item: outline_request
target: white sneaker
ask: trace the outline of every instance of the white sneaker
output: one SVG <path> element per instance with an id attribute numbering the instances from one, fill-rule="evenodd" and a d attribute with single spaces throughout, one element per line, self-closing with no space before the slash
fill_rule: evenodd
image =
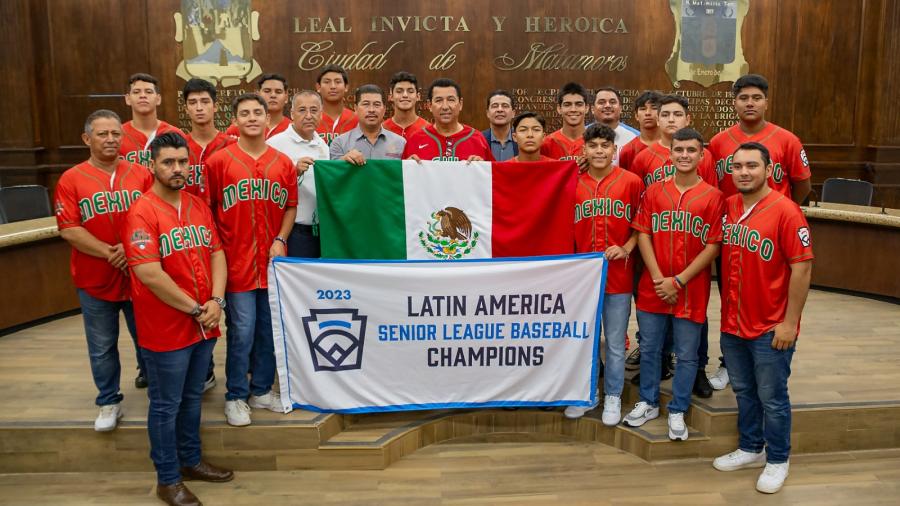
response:
<path id="1" fill-rule="evenodd" d="M 778 492 L 782 487 L 788 475 L 789 469 L 789 462 L 777 464 L 767 463 L 764 470 L 760 475 L 757 482 L 756 489 L 760 492 L 771 494 Z"/>
<path id="2" fill-rule="evenodd" d="M 659 408 L 650 406 L 649 404 L 640 400 L 629 414 L 625 416 L 623 423 L 626 425 L 633 427 L 639 427 L 649 421 L 658 417 L 659 415 Z"/>
<path id="3" fill-rule="evenodd" d="M 674 441 L 677 440 L 686 441 L 689 435 L 687 426 L 684 422 L 684 413 L 672 413 L 670 412 L 668 416 L 668 433 L 669 439 Z"/>
<path id="4" fill-rule="evenodd" d="M 251 424 L 250 414 L 251 410 L 245 401 L 240 399 L 236 400 L 226 400 L 224 413 L 225 411 L 226 420 L 229 425 L 236 426 L 246 426 Z"/>
<path id="5" fill-rule="evenodd" d="M 95 431 L 100 432 L 113 431 L 117 426 L 118 420 L 122 418 L 123 412 L 118 403 L 114 404 L 101 406 L 94 425 Z"/>
<path id="6" fill-rule="evenodd" d="M 716 458 L 713 462 L 713 467 L 720 471 L 732 471 L 749 468 L 759 468 L 766 465 L 766 454 L 765 450 L 758 453 L 749 452 L 739 449 L 730 453 Z"/>
<path id="7" fill-rule="evenodd" d="M 722 390 L 726 388 L 729 383 L 729 377 L 728 372 L 726 368 L 720 366 L 713 375 L 707 376 L 710 384 L 714 390 Z"/>
<path id="8" fill-rule="evenodd" d="M 606 395 L 604 401 L 604 406 L 601 419 L 603 424 L 607 426 L 613 426 L 618 425 L 621 420 L 621 397 L 610 395 Z"/>
<path id="9" fill-rule="evenodd" d="M 203 390 L 204 393 L 209 390 L 215 387 L 217 383 L 215 375 L 213 374 L 206 379 L 204 383 Z"/>
<path id="10" fill-rule="evenodd" d="M 266 409 L 278 413 L 285 413 L 284 408 L 281 401 L 280 394 L 273 389 L 261 396 L 257 396 L 251 395 L 249 401 L 250 407 L 257 409 Z"/>
<path id="11" fill-rule="evenodd" d="M 599 394 L 597 397 L 597 401 L 592 404 L 591 406 L 585 407 L 569 406 L 565 408 L 564 415 L 565 417 L 571 419 L 577 419 L 582 417 L 589 411 L 593 410 L 597 408 L 599 404 Z"/>

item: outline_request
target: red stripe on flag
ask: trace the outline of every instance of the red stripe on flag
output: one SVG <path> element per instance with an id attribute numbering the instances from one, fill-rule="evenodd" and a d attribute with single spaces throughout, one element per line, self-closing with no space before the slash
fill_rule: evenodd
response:
<path id="1" fill-rule="evenodd" d="M 574 198 L 577 176 L 577 166 L 574 161 L 553 161 L 524 163 L 512 162 L 492 163 L 493 202 L 492 257 L 517 257 L 574 253 Z"/>

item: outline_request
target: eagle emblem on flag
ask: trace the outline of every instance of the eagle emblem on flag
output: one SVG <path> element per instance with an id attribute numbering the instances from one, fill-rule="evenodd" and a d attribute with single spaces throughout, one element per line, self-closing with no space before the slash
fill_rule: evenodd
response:
<path id="1" fill-rule="evenodd" d="M 471 221 L 464 211 L 455 207 L 446 207 L 431 214 L 432 221 L 427 223 L 427 231 L 419 231 L 419 241 L 423 248 L 437 259 L 444 260 L 460 259 L 471 253 L 477 244 L 479 233 L 473 230 Z"/>

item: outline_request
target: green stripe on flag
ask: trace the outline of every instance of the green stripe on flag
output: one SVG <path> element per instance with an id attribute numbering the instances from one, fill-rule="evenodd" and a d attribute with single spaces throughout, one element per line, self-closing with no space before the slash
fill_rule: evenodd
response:
<path id="1" fill-rule="evenodd" d="M 406 247 L 402 162 L 390 160 L 369 160 L 365 165 L 358 167 L 344 161 L 316 161 L 314 167 L 322 258 L 381 259 L 406 259 Z"/>

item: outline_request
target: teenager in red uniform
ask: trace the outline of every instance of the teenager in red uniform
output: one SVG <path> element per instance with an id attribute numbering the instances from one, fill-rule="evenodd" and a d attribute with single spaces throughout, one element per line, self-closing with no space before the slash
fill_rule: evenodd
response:
<path id="1" fill-rule="evenodd" d="M 316 90 L 323 99 L 323 110 L 322 119 L 317 130 L 318 134 L 330 145 L 334 138 L 355 128 L 358 124 L 358 117 L 354 112 L 344 106 L 345 97 L 349 87 L 349 79 L 346 70 L 338 65 L 327 65 L 318 74 L 316 82 Z"/>
<path id="2" fill-rule="evenodd" d="M 216 482 L 230 481 L 234 473 L 202 462 L 200 437 L 201 399 L 205 377 L 219 331 L 227 273 L 225 259 L 211 212 L 205 201 L 182 190 L 189 174 L 189 154 L 186 139 L 174 133 L 166 133 L 151 141 L 151 170 L 155 179 L 152 187 L 129 211 L 123 233 L 126 254 L 132 273 L 132 298 L 141 347 L 149 377 L 147 427 L 151 450 L 150 455 L 157 472 L 157 496 L 169 505 L 199 504 L 196 497 L 182 483 L 182 478 Z"/>
<path id="3" fill-rule="evenodd" d="M 428 121 L 418 116 L 416 110 L 417 103 L 420 99 L 420 95 L 416 76 L 408 72 L 401 71 L 394 74 L 391 79 L 389 85 L 388 101 L 393 105 L 393 116 L 382 123 L 384 128 L 407 139 L 415 133 L 429 125 Z"/>
<path id="4" fill-rule="evenodd" d="M 692 129 L 681 129 L 673 137 L 672 154 L 677 170 L 675 175 L 653 184 L 645 192 L 634 227 L 639 233 L 638 242 L 644 262 L 644 271 L 639 282 L 639 294 L 636 305 L 641 338 L 641 359 L 640 400 L 625 418 L 626 425 L 637 427 L 659 416 L 659 379 L 660 353 L 667 331 L 671 326 L 677 361 L 672 386 L 673 396 L 667 407 L 669 438 L 673 440 L 685 440 L 689 437 L 684 415 L 690 405 L 691 393 L 697 371 L 697 354 L 709 298 L 711 277 L 710 265 L 718 253 L 722 235 L 723 198 L 720 191 L 707 183 L 698 175 L 698 168 L 704 156 L 702 135 Z"/>
<path id="5" fill-rule="evenodd" d="M 182 95 L 191 124 L 191 131 L 186 137 L 190 153 L 190 169 L 185 182 L 184 191 L 196 195 L 208 203 L 208 194 L 206 184 L 204 180 L 204 162 L 215 152 L 235 142 L 234 138 L 215 129 L 214 118 L 217 111 L 216 98 L 217 94 L 216 89 L 210 82 L 197 78 L 193 78 L 188 81 L 183 89 Z"/>
<path id="6" fill-rule="evenodd" d="M 556 160 L 576 160 L 582 157 L 584 141 L 583 136 L 585 129 L 585 117 L 589 108 L 590 96 L 587 90 L 578 83 L 571 82 L 564 85 L 557 93 L 557 111 L 563 121 L 562 128 L 546 136 L 541 147 L 541 154 Z"/>
<path id="7" fill-rule="evenodd" d="M 232 110 L 241 135 L 238 142 L 219 151 L 208 159 L 206 166 L 210 192 L 210 202 L 228 263 L 228 282 L 226 288 L 226 313 L 227 335 L 225 415 L 228 423 L 237 426 L 250 425 L 250 407 L 284 412 L 278 392 L 272 391 L 275 369 L 271 316 L 268 299 L 267 265 L 272 257 L 286 255 L 286 242 L 294 223 L 297 203 L 297 171 L 290 158 L 267 145 L 264 136 L 266 120 L 266 103 L 256 94 L 244 94 L 234 100 Z M 250 370 L 253 376 L 248 383 L 247 375 Z"/>
<path id="8" fill-rule="evenodd" d="M 634 112 L 640 131 L 640 135 L 629 142 L 620 150 L 618 159 L 620 167 L 626 170 L 630 170 L 630 166 L 637 155 L 649 146 L 659 141 L 660 137 L 659 116 L 659 100 L 662 95 L 655 91 L 648 90 L 639 95 L 634 103 Z"/>
<path id="9" fill-rule="evenodd" d="M 291 124 L 291 119 L 285 116 L 284 112 L 289 96 L 287 90 L 287 80 L 284 76 L 274 73 L 269 73 L 261 76 L 257 81 L 258 93 L 266 103 L 268 115 L 264 136 L 267 139 L 286 130 Z M 236 124 L 232 124 L 226 131 L 227 135 L 236 138 L 241 134 Z"/>
<path id="10" fill-rule="evenodd" d="M 659 114 L 660 138 L 658 142 L 647 147 L 634 159 L 629 170 L 639 176 L 644 182 L 645 186 L 672 176 L 677 172 L 675 165 L 671 159 L 670 154 L 674 134 L 678 131 L 689 126 L 691 122 L 688 100 L 682 96 L 674 95 L 666 95 L 659 98 Z M 710 185 L 716 187 L 718 183 L 712 154 L 704 147 L 704 155 L 701 160 L 698 169 L 698 174 Z"/>
<path id="11" fill-rule="evenodd" d="M 518 155 L 509 160 L 513 162 L 527 162 L 554 161 L 554 159 L 545 156 L 540 153 L 540 149 L 545 135 L 546 127 L 546 121 L 543 116 L 537 113 L 529 111 L 525 111 L 517 115 L 512 122 L 512 138 L 518 147 Z"/>
<path id="12" fill-rule="evenodd" d="M 758 479 L 757 490 L 766 493 L 776 493 L 788 477 L 791 442 L 791 407 L 787 384 L 802 312 L 809 291 L 813 254 L 808 223 L 797 204 L 769 186 L 774 167 L 766 147 L 758 143 L 745 143 L 735 151 L 731 163 L 731 179 L 738 193 L 726 199 L 726 213 L 723 220 L 721 345 L 738 405 L 739 446 L 737 450 L 714 460 L 713 466 L 721 472 L 766 465 Z"/>
<path id="13" fill-rule="evenodd" d="M 120 367 L 118 347 L 119 313 L 124 313 L 128 329 L 135 343 L 140 374 L 134 383 L 140 388 L 146 386 L 144 369 L 137 343 L 124 251 L 120 231 L 125 212 L 152 184 L 152 177 L 144 167 L 118 158 L 122 137 L 122 127 L 118 115 L 108 110 L 98 110 L 87 116 L 82 140 L 90 148 L 90 159 L 63 172 L 55 191 L 56 218 L 61 237 L 72 246 L 71 270 L 81 306 L 93 380 L 99 392 L 95 403 L 101 408 L 94 425 L 97 431 L 112 431 L 123 414 L 119 404 L 123 398 L 120 388 Z"/>
<path id="14" fill-rule="evenodd" d="M 129 88 L 124 100 L 132 112 L 132 120 L 122 125 L 123 134 L 119 154 L 123 159 L 148 167 L 150 162 L 148 145 L 156 136 L 169 132 L 176 132 L 184 136 L 183 132 L 176 127 L 158 119 L 157 109 L 161 102 L 158 79 L 148 74 L 140 73 L 132 75 L 129 79 Z"/>
<path id="15" fill-rule="evenodd" d="M 624 384 L 625 338 L 630 315 L 634 264 L 629 258 L 637 244 L 637 233 L 632 230 L 632 222 L 639 206 L 643 185 L 637 176 L 614 165 L 616 132 L 607 126 L 598 124 L 587 128 L 584 134 L 584 154 L 588 169 L 579 175 L 576 187 L 575 222 L 576 252 L 604 252 L 608 262 L 602 321 L 605 340 L 604 395 L 603 424 L 614 427 L 621 421 L 621 397 Z M 578 418 L 591 409 L 571 406 L 564 411 L 567 418 Z"/>
<path id="16" fill-rule="evenodd" d="M 463 105 L 460 87 L 454 80 L 439 78 L 431 83 L 428 89 L 427 98 L 435 122 L 411 136 L 407 141 L 402 158 L 418 160 L 468 161 L 493 160 L 490 149 L 483 135 L 472 127 L 459 122 L 459 115 Z"/>

